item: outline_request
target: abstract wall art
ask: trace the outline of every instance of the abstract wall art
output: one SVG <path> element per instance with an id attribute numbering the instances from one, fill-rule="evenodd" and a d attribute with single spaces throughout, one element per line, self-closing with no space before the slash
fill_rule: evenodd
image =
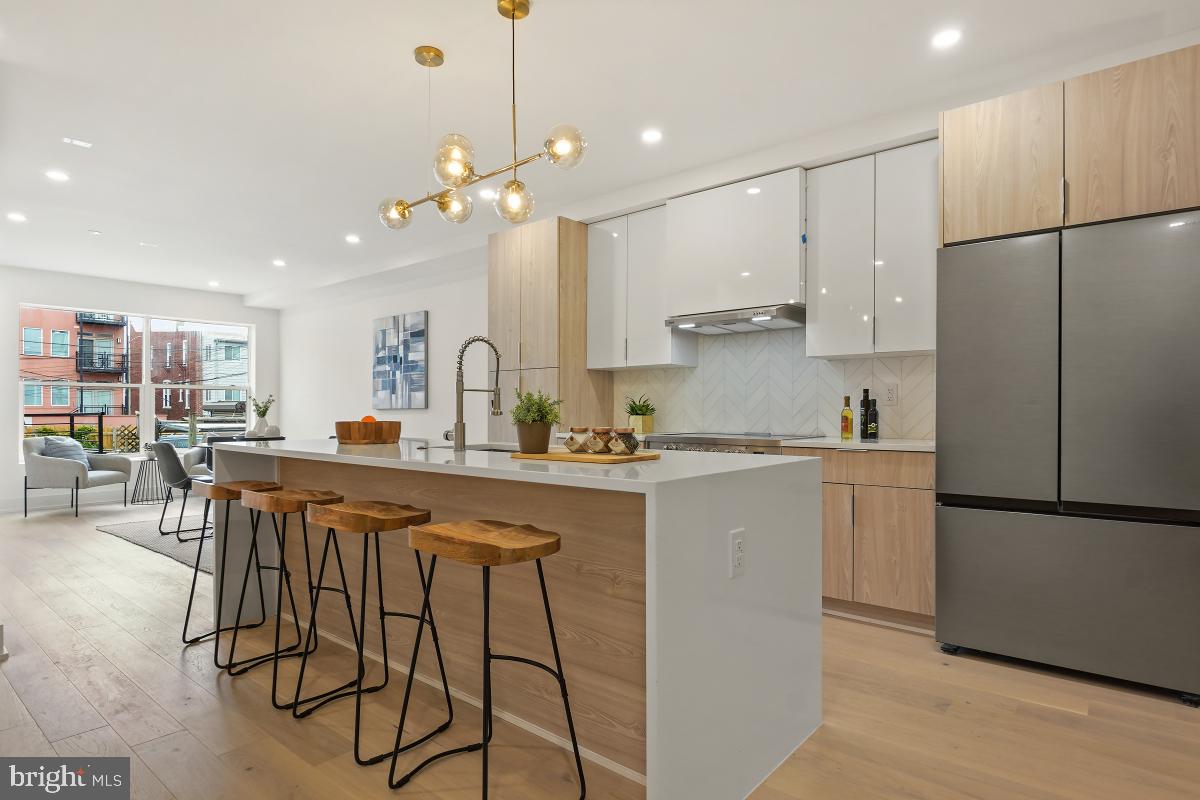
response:
<path id="1" fill-rule="evenodd" d="M 428 311 L 418 311 L 375 319 L 373 324 L 372 407 L 377 410 L 400 409 L 428 409 L 427 378 L 427 351 Z"/>

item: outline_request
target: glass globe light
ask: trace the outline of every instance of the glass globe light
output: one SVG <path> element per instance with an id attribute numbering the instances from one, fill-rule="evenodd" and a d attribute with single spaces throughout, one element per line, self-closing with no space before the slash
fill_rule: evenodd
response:
<path id="1" fill-rule="evenodd" d="M 461 224 L 469 219 L 473 210 L 473 201 L 470 195 L 453 188 L 443 196 L 437 203 L 439 212 L 443 219 L 449 222 Z"/>
<path id="2" fill-rule="evenodd" d="M 551 129 L 544 144 L 544 149 L 551 162 L 556 166 L 562 169 L 572 169 L 582 161 L 586 151 L 587 143 L 581 131 L 572 125 L 560 124 Z"/>
<path id="3" fill-rule="evenodd" d="M 494 207 L 498 215 L 503 219 L 514 224 L 526 221 L 532 215 L 534 204 L 534 199 L 532 195 L 527 189 L 524 183 L 516 179 L 511 179 L 504 184 L 499 191 L 494 202 Z"/>
<path id="4" fill-rule="evenodd" d="M 441 137 L 435 154 L 434 169 L 435 179 L 442 185 L 449 188 L 457 188 L 469 182 L 474 176 L 473 167 L 474 147 L 468 138 L 460 134 L 451 133 Z"/>
<path id="5" fill-rule="evenodd" d="M 391 229 L 396 230 L 404 229 L 410 224 L 412 216 L 411 208 L 407 202 L 398 198 L 387 198 L 379 204 L 379 217 L 382 224 Z"/>

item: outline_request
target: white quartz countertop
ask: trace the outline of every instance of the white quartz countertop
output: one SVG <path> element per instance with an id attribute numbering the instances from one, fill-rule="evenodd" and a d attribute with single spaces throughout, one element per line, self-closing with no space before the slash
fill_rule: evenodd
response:
<path id="1" fill-rule="evenodd" d="M 215 444 L 220 471 L 219 454 L 226 452 L 267 457 L 302 459 L 377 467 L 435 472 L 616 491 L 647 493 L 660 484 L 726 473 L 787 468 L 812 459 L 796 457 L 743 454 L 686 452 L 663 452 L 660 460 L 613 465 L 513 459 L 510 452 L 492 452 L 477 450 L 456 453 L 427 440 L 403 439 L 395 445 L 342 445 L 331 439 L 261 442 L 223 442 Z"/>
<path id="2" fill-rule="evenodd" d="M 786 447 L 797 447 L 889 451 L 935 452 L 935 440 L 901 439 L 882 439 L 878 441 L 863 442 L 856 438 L 851 441 L 844 441 L 834 435 L 813 439 L 806 439 L 784 440 L 782 444 Z"/>

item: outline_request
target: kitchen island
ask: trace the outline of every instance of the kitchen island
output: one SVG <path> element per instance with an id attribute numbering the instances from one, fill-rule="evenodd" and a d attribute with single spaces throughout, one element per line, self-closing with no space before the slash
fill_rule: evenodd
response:
<path id="1" fill-rule="evenodd" d="M 403 440 L 397 445 L 340 445 L 334 440 L 220 443 L 215 446 L 215 480 L 273 479 L 290 488 L 333 489 L 351 500 L 385 500 L 429 508 L 435 521 L 482 518 L 528 523 L 562 534 L 562 552 L 544 561 L 579 738 L 586 759 L 645 784 L 648 799 L 727 800 L 744 797 L 819 726 L 821 715 L 821 476 L 819 459 L 715 453 L 668 452 L 658 461 L 613 465 L 514 460 L 510 453 L 473 450 L 457 453 L 423 440 Z M 432 598 L 451 687 L 476 705 L 480 692 L 481 595 L 479 570 L 442 560 Z M 547 660 L 550 654 L 534 565 L 525 564 L 493 571 L 493 650 Z M 492 682 L 497 714 L 561 745 L 566 728 L 554 680 L 537 670 L 497 667 Z M 415 564 L 404 533 L 382 535 L 386 602 L 391 609 L 414 611 L 422 604 Z M 246 512 L 235 505 L 231 514 L 227 569 L 215 577 L 226 589 L 225 625 L 240 587 L 250 533 Z M 306 618 L 303 545 L 296 520 L 291 521 L 286 555 L 302 620 Z M 415 626 L 389 623 L 388 651 L 394 669 L 406 668 Z M 345 615 L 321 607 L 321 633 L 346 645 L 352 640 Z M 423 681 L 436 681 L 437 667 L 427 646 L 417 671 Z M 351 589 L 359 585 L 359 557 L 345 556 Z M 276 551 L 269 523 L 258 532 L 261 551 Z M 317 560 L 325 531 L 309 530 L 309 544 Z M 744 564 L 735 569 L 733 540 L 744 541 Z M 342 554 L 359 552 L 351 534 L 342 534 Z M 367 649 L 380 639 L 377 624 L 367 626 Z M 246 596 L 248 618 L 254 618 L 257 590 Z M 218 504 L 218 527 L 224 522 L 223 504 Z"/>

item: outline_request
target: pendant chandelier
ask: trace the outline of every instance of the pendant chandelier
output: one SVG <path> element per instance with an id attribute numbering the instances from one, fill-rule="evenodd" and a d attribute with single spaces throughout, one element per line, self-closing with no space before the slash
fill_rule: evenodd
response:
<path id="1" fill-rule="evenodd" d="M 516 22 L 530 14 L 530 0 L 497 0 L 498 12 L 510 21 L 512 49 L 512 163 L 485 173 L 476 172 L 474 163 L 475 149 L 469 138 L 459 133 L 447 133 L 438 143 L 433 161 L 433 175 L 444 189 L 411 202 L 398 198 L 387 198 L 379 205 L 379 218 L 384 225 L 397 231 L 410 225 L 414 207 L 432 202 L 446 221 L 461 224 L 469 219 L 473 210 L 473 200 L 465 188 L 512 171 L 511 176 L 496 192 L 493 206 L 498 216 L 514 224 L 523 222 L 531 216 L 534 204 L 533 196 L 518 176 L 518 168 L 543 158 L 562 169 L 571 169 L 582 161 L 587 144 L 579 128 L 561 123 L 550 130 L 541 152 L 519 159 L 517 153 L 516 54 Z M 414 56 L 418 64 L 432 70 L 444 63 L 444 53 L 436 47 L 424 45 L 415 49 Z"/>

